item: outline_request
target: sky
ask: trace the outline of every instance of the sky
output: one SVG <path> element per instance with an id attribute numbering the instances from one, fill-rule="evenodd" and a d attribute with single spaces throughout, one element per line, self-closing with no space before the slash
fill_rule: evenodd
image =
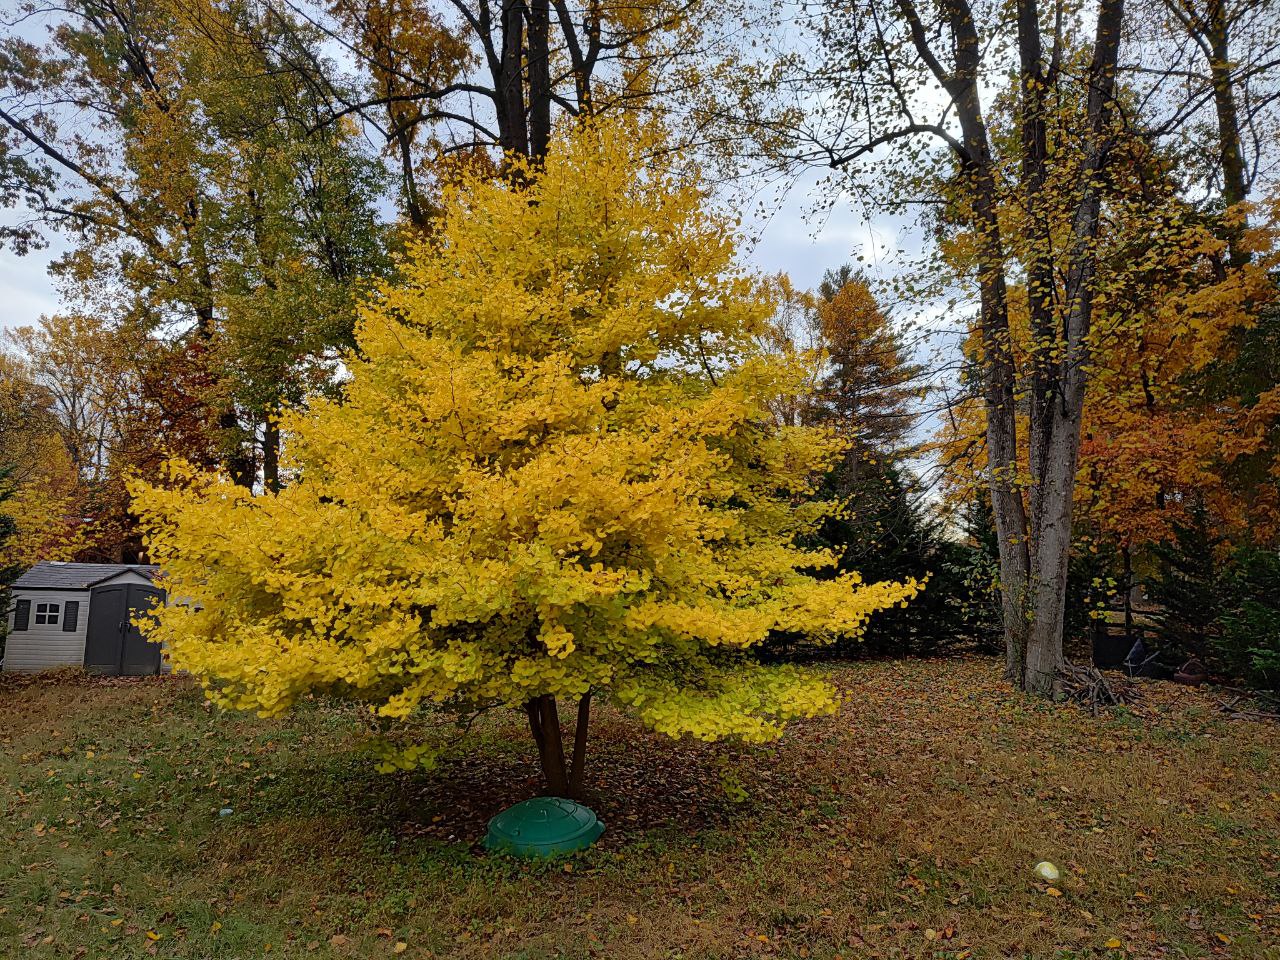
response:
<path id="1" fill-rule="evenodd" d="M 796 180 L 784 193 L 765 199 L 769 211 L 763 216 L 754 215 L 744 221 L 741 260 L 765 273 L 787 272 L 798 289 L 809 289 L 817 285 L 826 269 L 839 267 L 860 251 L 878 272 L 892 272 L 892 262 L 885 254 L 898 239 L 898 227 L 888 219 L 867 223 L 851 202 L 838 201 L 832 205 L 821 204 L 820 176 L 811 173 Z M 58 294 L 47 270 L 48 265 L 66 246 L 55 237 L 49 247 L 20 257 L 8 250 L 0 251 L 0 327 L 10 328 L 35 324 L 42 315 L 58 311 Z"/>
<path id="2" fill-rule="evenodd" d="M 35 251 L 25 256 L 18 256 L 6 249 L 0 252 L 0 326 L 7 328 L 35 324 L 43 314 L 57 312 L 58 300 L 52 281 L 47 272 L 48 264 L 55 254 L 55 247 L 46 250 Z"/>

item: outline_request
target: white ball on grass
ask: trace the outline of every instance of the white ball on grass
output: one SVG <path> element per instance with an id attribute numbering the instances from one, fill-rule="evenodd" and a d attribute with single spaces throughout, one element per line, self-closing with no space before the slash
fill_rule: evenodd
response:
<path id="1" fill-rule="evenodd" d="M 1061 874 L 1058 868 L 1052 863 L 1048 861 L 1041 861 L 1035 865 L 1034 870 L 1036 875 L 1047 882 L 1053 882 L 1058 880 Z"/>

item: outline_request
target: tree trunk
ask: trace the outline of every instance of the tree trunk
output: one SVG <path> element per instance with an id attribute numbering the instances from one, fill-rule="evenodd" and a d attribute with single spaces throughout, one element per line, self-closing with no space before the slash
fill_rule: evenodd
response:
<path id="1" fill-rule="evenodd" d="M 580 698 L 578 708 L 569 785 L 570 798 L 581 799 L 584 779 L 587 739 L 590 713 L 591 692 L 589 691 Z"/>
<path id="2" fill-rule="evenodd" d="M 267 412 L 264 422 L 262 442 L 262 461 L 263 483 L 264 489 L 273 493 L 280 491 L 279 469 L 280 433 L 277 419 L 278 412 L 273 410 Z"/>
<path id="3" fill-rule="evenodd" d="M 548 794 L 552 796 L 565 797 L 569 795 L 569 783 L 555 696 L 542 695 L 526 703 L 526 709 L 535 741 L 538 745 L 541 764 Z"/>
<path id="4" fill-rule="evenodd" d="M 527 702 L 525 708 L 531 732 L 539 753 L 539 759 L 548 795 L 574 799 L 581 798 L 584 778 L 591 695 L 589 691 L 579 700 L 577 714 L 571 766 L 566 761 L 556 699 L 553 695 L 542 695 Z"/>
<path id="5" fill-rule="evenodd" d="M 1045 391 L 1033 413 L 1042 419 L 1034 427 L 1039 442 L 1031 446 L 1031 624 L 1021 680 L 1022 689 L 1050 697 L 1058 691 L 1058 674 L 1062 665 L 1066 592 L 1072 533 L 1075 475 L 1077 469 L 1086 386 L 1086 370 L 1102 198 L 1102 180 L 1111 144 L 1110 127 L 1124 0 L 1103 0 L 1099 7 L 1087 105 L 1089 122 L 1079 196 L 1073 217 L 1064 296 L 1064 342 L 1055 344 L 1052 379 L 1034 386 Z"/>
<path id="6" fill-rule="evenodd" d="M 523 3 L 518 0 L 503 0 L 501 11 L 501 53 L 493 71 L 495 102 L 500 146 L 504 154 L 527 155 L 529 151 L 529 142 L 523 81 L 524 29 Z"/>
<path id="7" fill-rule="evenodd" d="M 527 37 L 528 105 L 529 110 L 528 141 L 530 157 L 540 162 L 545 159 L 551 137 L 551 110 L 552 88 L 550 74 L 550 53 L 549 42 L 550 8 L 549 0 L 529 0 Z"/>
<path id="8" fill-rule="evenodd" d="M 980 97 L 981 46 L 970 6 L 965 0 L 946 0 L 944 6 L 955 41 L 955 75 L 940 75 L 954 101 L 963 139 L 959 160 L 971 192 L 973 229 L 977 239 L 977 266 L 980 301 L 980 331 L 982 346 L 982 377 L 989 467 L 988 480 L 999 555 L 1002 620 L 1006 643 L 1006 671 L 1009 678 L 1021 683 L 1028 642 L 1029 617 L 1027 591 L 1030 560 L 1026 511 L 1018 481 L 1019 471 L 1016 411 L 1016 371 L 1011 345 L 1006 278 L 1006 252 L 999 219 L 995 170 Z"/>
<path id="9" fill-rule="evenodd" d="M 951 95 L 964 138 L 957 152 L 971 191 L 973 230 L 976 235 L 983 352 L 983 396 L 987 422 L 988 480 L 998 541 L 1007 675 L 1020 689 L 1052 696 L 1063 659 L 1063 632 L 1075 473 L 1078 458 L 1101 195 L 1100 176 L 1106 164 L 1111 108 L 1123 10 L 1122 0 L 1100 0 L 1088 99 L 1089 132 L 1068 257 L 1064 316 L 1056 316 L 1053 306 L 1055 264 L 1044 201 L 1048 157 L 1045 124 L 1048 82 L 1057 80 L 1045 72 L 1038 9 L 1034 0 L 1018 1 L 1018 38 L 1022 75 L 1022 109 L 1019 117 L 1025 197 L 1030 218 L 1028 277 L 1033 338 L 1029 472 L 1021 477 L 1017 432 L 1017 373 L 1012 355 L 1006 283 L 1006 252 L 1001 238 L 995 170 L 979 96 L 981 46 L 968 0 L 942 0 L 952 35 L 955 67 L 950 75 L 934 66 L 938 78 Z M 924 25 L 905 0 L 917 47 L 927 43 Z M 1028 482 L 1028 503 L 1024 505 L 1020 480 Z"/>
<path id="10" fill-rule="evenodd" d="M 1228 208 L 1241 204 L 1247 199 L 1247 184 L 1240 137 L 1237 107 L 1231 75 L 1232 66 L 1230 52 L 1225 0 L 1209 0 L 1206 17 L 1207 39 L 1211 50 L 1210 69 L 1219 140 L 1221 172 L 1223 177 L 1223 201 Z M 1228 230 L 1229 257 L 1232 266 L 1241 266 L 1250 259 L 1241 242 L 1245 220 Z"/>

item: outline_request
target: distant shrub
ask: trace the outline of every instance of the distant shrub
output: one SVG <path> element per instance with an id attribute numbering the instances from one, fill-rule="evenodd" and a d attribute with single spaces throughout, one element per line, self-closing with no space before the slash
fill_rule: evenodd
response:
<path id="1" fill-rule="evenodd" d="M 861 459 L 852 470 L 848 465 L 828 478 L 824 496 L 843 498 L 845 511 L 823 523 L 816 545 L 829 548 L 841 557 L 838 571 L 857 571 L 867 582 L 895 581 L 905 576 L 926 582 L 925 589 L 906 606 L 882 610 L 872 616 L 862 636 L 839 639 L 831 646 L 813 644 L 801 635 L 781 634 L 773 638 L 762 653 L 767 660 L 896 655 L 933 655 L 964 647 L 993 653 L 1002 650 L 996 545 L 989 508 L 980 499 L 964 512 L 959 530 L 947 530 L 898 467 Z"/>
<path id="2" fill-rule="evenodd" d="M 1221 580 L 1223 608 L 1216 621 L 1217 633 L 1212 642 L 1213 652 L 1227 672 L 1253 686 L 1270 689 L 1280 688 L 1280 553 L 1247 547 L 1236 553 Z"/>

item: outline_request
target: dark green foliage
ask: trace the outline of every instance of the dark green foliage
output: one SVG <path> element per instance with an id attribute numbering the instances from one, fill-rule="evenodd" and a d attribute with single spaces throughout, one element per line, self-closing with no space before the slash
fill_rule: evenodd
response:
<path id="1" fill-rule="evenodd" d="M 957 545 L 962 551 L 959 560 L 959 583 L 963 628 L 981 651 L 993 654 L 1003 652 L 1004 647 L 999 584 L 999 565 L 997 537 L 988 494 L 982 492 L 972 498 L 960 516 L 961 542 Z"/>
<path id="2" fill-rule="evenodd" d="M 1088 544 L 1077 542 L 1073 547 L 1069 563 L 1064 620 L 1064 641 L 1089 641 L 1095 628 L 1095 615 L 1101 615 L 1107 608 L 1116 609 L 1123 605 L 1122 591 L 1124 586 L 1118 549 L 1102 547 L 1090 550 Z"/>
<path id="3" fill-rule="evenodd" d="M 963 540 L 949 535 L 942 521 L 933 516 L 899 466 L 879 461 L 864 450 L 853 452 L 827 479 L 822 495 L 842 499 L 848 507 L 841 516 L 825 522 L 816 545 L 827 546 L 841 556 L 839 572 L 856 571 L 868 582 L 913 578 L 926 583 L 924 591 L 905 606 L 876 613 L 862 638 L 841 640 L 829 647 L 811 646 L 802 637 L 782 636 L 772 643 L 765 655 L 771 659 L 805 655 L 932 655 L 963 646 L 994 652 L 999 648 L 999 615 L 994 537 L 990 530 L 990 512 L 976 505 L 963 519 Z"/>
<path id="4" fill-rule="evenodd" d="M 1202 659 L 1213 671 L 1256 687 L 1280 688 L 1280 552 L 1248 544 L 1224 555 L 1222 538 L 1214 532 L 1212 518 L 1201 508 L 1192 513 L 1192 523 L 1175 528 L 1175 541 L 1155 547 L 1156 570 L 1148 585 L 1149 597 L 1163 608 L 1156 618 L 1158 623 L 1157 652 L 1165 665 L 1176 667 L 1192 656 Z"/>
<path id="5" fill-rule="evenodd" d="M 1280 552 L 1247 547 L 1233 555 L 1231 563 L 1221 578 L 1222 592 L 1221 611 L 1216 624 L 1217 632 L 1212 642 L 1213 651 L 1222 667 L 1230 676 L 1237 677 L 1252 686 L 1269 689 L 1280 689 Z"/>
<path id="6" fill-rule="evenodd" d="M 16 533 L 16 525 L 13 519 L 5 513 L 0 512 L 0 659 L 3 658 L 5 640 L 7 636 L 10 595 L 9 585 L 22 573 L 22 569 L 8 560 L 9 554 L 8 545 Z M 15 489 L 10 481 L 12 470 L 8 468 L 0 468 L 0 505 L 12 497 Z"/>
<path id="7" fill-rule="evenodd" d="M 1190 511 L 1190 523 L 1176 525 L 1174 540 L 1154 547 L 1155 571 L 1148 583 L 1148 597 L 1162 608 L 1156 616 L 1159 659 L 1169 667 L 1179 667 L 1190 657 L 1207 660 L 1218 617 L 1223 613 L 1219 565 L 1217 555 L 1223 541 L 1214 531 L 1208 512 L 1198 505 Z"/>

